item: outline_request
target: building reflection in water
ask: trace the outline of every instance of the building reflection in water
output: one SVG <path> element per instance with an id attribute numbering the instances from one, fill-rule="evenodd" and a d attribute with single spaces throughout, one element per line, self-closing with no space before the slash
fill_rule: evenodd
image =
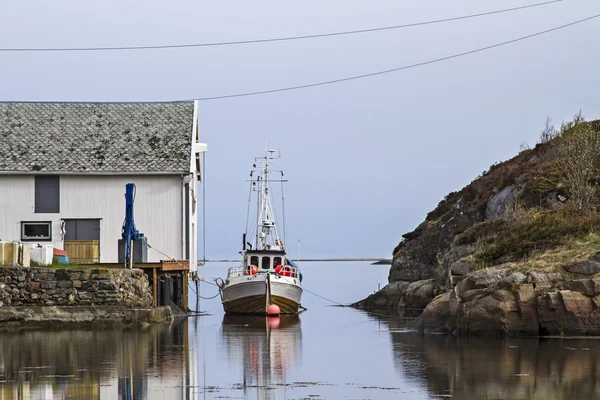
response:
<path id="1" fill-rule="evenodd" d="M 0 332 L 0 399 L 61 399 L 65 398 L 90 399 L 194 399 L 197 395 L 192 392 L 195 385 L 197 359 L 195 346 L 191 345 L 188 336 L 188 320 L 183 320 L 171 325 L 154 325 L 144 329 L 32 331 Z"/>
<path id="2" fill-rule="evenodd" d="M 533 399 L 582 399 L 600 398 L 600 340 L 596 338 L 563 338 L 559 339 L 539 338 L 458 338 L 442 335 L 421 335 L 402 331 L 403 323 L 397 327 L 394 321 L 383 321 L 389 326 L 397 369 L 405 378 L 422 387 L 426 387 L 432 396 L 451 396 L 458 399 L 522 398 Z"/>
<path id="3" fill-rule="evenodd" d="M 248 391 L 255 391 L 257 398 L 262 399 L 280 398 L 282 396 L 277 390 L 285 390 L 287 383 L 286 374 L 294 363 L 301 361 L 302 340 L 300 319 L 298 315 L 293 315 L 278 317 L 265 317 L 225 315 L 222 324 L 222 335 L 223 345 L 227 350 L 232 367 L 239 365 L 240 357 L 243 361 L 243 375 L 241 384 L 245 397 L 248 397 Z"/>

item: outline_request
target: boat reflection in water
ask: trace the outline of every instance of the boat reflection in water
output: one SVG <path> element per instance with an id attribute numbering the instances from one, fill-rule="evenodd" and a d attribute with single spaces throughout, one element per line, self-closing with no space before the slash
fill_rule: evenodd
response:
<path id="1" fill-rule="evenodd" d="M 225 315 L 223 319 L 222 330 L 223 345 L 227 350 L 232 369 L 238 365 L 241 357 L 243 364 L 243 379 L 242 384 L 245 396 L 248 397 L 248 391 L 256 391 L 258 399 L 280 398 L 279 390 L 285 390 L 287 385 L 286 374 L 293 368 L 293 364 L 300 361 L 302 346 L 302 340 L 300 319 L 298 315 L 283 315 L 279 317 L 250 316 L 242 315 Z"/>
<path id="2" fill-rule="evenodd" d="M 68 330 L 0 332 L 0 399 L 62 399 L 66 398 L 89 399 L 196 399 L 197 346 L 189 338 L 188 320 L 183 320 L 169 325 L 153 325 L 145 329 Z"/>

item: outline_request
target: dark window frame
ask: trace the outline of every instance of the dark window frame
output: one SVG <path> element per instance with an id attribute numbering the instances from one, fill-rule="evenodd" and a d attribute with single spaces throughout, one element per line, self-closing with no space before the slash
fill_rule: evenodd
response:
<path id="1" fill-rule="evenodd" d="M 52 241 L 52 221 L 21 221 L 21 241 L 26 242 L 45 242 Z M 25 225 L 48 225 L 48 236 L 39 237 L 29 236 L 25 236 Z"/>
<path id="2" fill-rule="evenodd" d="M 34 213 L 39 214 L 56 214 L 60 213 L 60 175 L 34 175 Z M 53 200 L 48 200 L 52 196 L 42 196 L 41 188 L 45 191 L 52 190 Z"/>

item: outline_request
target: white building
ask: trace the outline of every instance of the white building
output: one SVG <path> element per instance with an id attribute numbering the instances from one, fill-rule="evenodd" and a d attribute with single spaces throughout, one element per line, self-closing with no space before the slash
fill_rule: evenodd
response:
<path id="1" fill-rule="evenodd" d="M 198 182 L 201 178 L 201 154 L 208 147 L 199 141 L 198 102 L 176 103 L 0 103 L 0 240 L 51 244 L 58 248 L 67 250 L 73 262 L 118 262 L 118 246 L 125 214 L 125 184 L 130 183 L 137 185 L 134 212 L 136 228 L 148 238 L 148 262 L 154 262 L 166 259 L 189 260 L 191 270 L 196 270 L 198 256 L 197 213 Z"/>

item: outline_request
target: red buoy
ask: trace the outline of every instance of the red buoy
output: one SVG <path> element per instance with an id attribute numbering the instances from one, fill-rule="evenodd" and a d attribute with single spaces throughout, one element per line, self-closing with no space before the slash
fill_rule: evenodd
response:
<path id="1" fill-rule="evenodd" d="M 267 307 L 267 315 L 278 315 L 280 314 L 280 310 L 279 306 L 275 305 L 276 304 L 272 304 Z"/>

